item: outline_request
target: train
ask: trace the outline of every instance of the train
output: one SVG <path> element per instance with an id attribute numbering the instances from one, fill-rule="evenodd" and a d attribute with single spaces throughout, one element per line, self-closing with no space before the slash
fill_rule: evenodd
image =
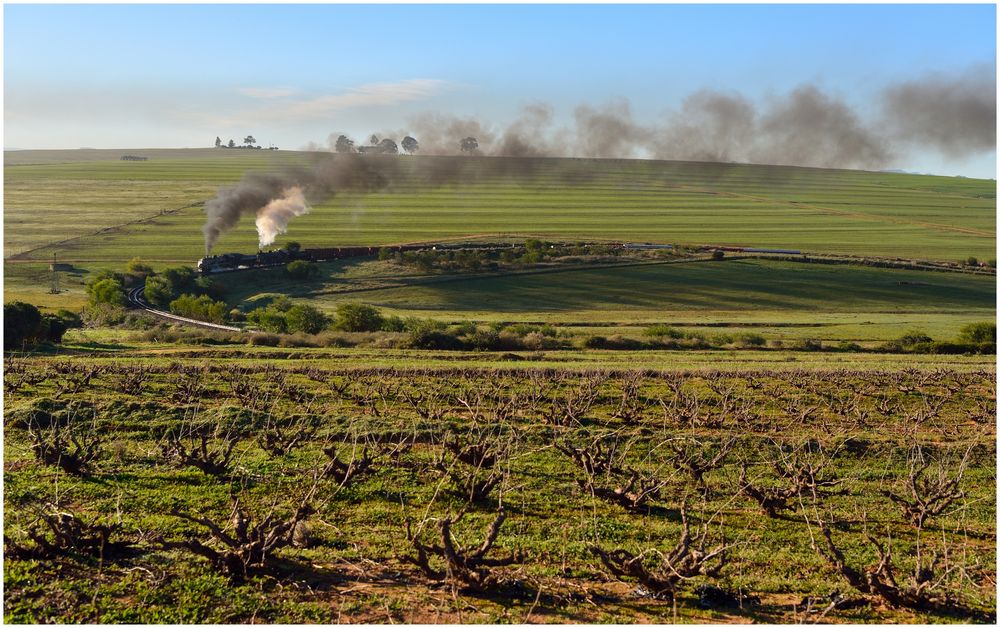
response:
<path id="1" fill-rule="evenodd" d="M 313 262 L 374 255 L 378 253 L 380 247 L 333 247 L 331 248 L 260 251 L 255 254 L 227 253 L 213 256 L 207 256 L 197 261 L 197 270 L 203 275 L 257 268 L 283 266 L 293 261 L 300 260 Z"/>
<path id="2" fill-rule="evenodd" d="M 469 250 L 498 250 L 515 248 L 518 244 L 472 243 L 459 243 L 455 244 L 418 244 L 379 246 L 359 246 L 263 251 L 253 254 L 229 253 L 204 257 L 197 262 L 197 270 L 204 275 L 251 269 L 283 266 L 293 261 L 299 260 L 318 262 L 349 258 L 374 256 L 384 249 L 392 253 L 427 250 L 448 250 L 452 251 Z M 724 246 L 722 247 L 702 247 L 707 250 L 720 250 L 730 252 L 802 255 L 800 250 Z M 618 242 L 608 246 L 625 250 L 652 250 L 673 249 L 671 244 L 633 243 Z"/>
<path id="3" fill-rule="evenodd" d="M 775 254 L 794 255 L 804 255 L 800 250 L 784 249 L 755 248 L 753 247 L 707 247 L 710 248 L 730 252 L 755 253 Z"/>
<path id="4" fill-rule="evenodd" d="M 293 261 L 299 260 L 318 262 L 349 258 L 375 256 L 385 249 L 392 253 L 425 250 L 497 250 L 514 246 L 480 243 L 466 243 L 462 244 L 439 244 L 435 245 L 421 244 L 381 246 L 364 246 L 317 248 L 290 250 L 282 249 L 270 251 L 260 251 L 256 254 L 229 253 L 204 257 L 197 262 L 197 270 L 203 275 L 259 268 L 283 266 Z"/>

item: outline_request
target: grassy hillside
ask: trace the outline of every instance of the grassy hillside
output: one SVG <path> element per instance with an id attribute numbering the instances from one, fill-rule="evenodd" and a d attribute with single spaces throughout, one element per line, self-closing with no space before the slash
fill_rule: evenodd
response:
<path id="1" fill-rule="evenodd" d="M 806 168 L 654 161 L 443 157 L 395 157 L 392 188 L 376 195 L 339 195 L 296 221 L 289 236 L 308 246 L 411 241 L 477 234 L 528 233 L 548 236 L 799 248 L 804 250 L 954 260 L 974 255 L 986 259 L 995 256 L 995 181 Z M 203 254 L 200 207 L 184 207 L 212 197 L 219 186 L 236 182 L 247 169 L 272 170 L 316 158 L 312 153 L 202 149 L 179 151 L 128 151 L 151 156 L 148 162 L 121 162 L 118 151 L 18 151 L 5 154 L 5 257 L 42 245 L 81 235 L 78 240 L 26 254 L 26 258 L 50 259 L 53 251 L 67 259 L 107 263 L 125 261 L 138 251 L 146 258 L 162 262 L 192 262 Z M 253 250 L 257 239 L 251 222 L 246 221 L 219 241 L 218 250 Z M 142 217 L 156 217 L 147 222 L 95 233 Z M 460 184 L 439 185 L 433 182 L 458 177 Z"/>
<path id="2" fill-rule="evenodd" d="M 570 329 L 585 325 L 587 333 L 640 335 L 645 326 L 665 323 L 683 329 L 719 332 L 760 332 L 770 339 L 811 338 L 868 342 L 898 337 L 904 329 L 918 328 L 941 340 L 954 337 L 965 323 L 994 318 L 996 277 L 976 275 L 798 263 L 758 259 L 731 259 L 720 262 L 701 261 L 598 268 L 572 267 L 496 276 L 405 276 L 406 271 L 388 262 L 340 262 L 323 264 L 321 278 L 307 282 L 290 282 L 281 270 L 266 270 L 229 276 L 226 280 L 231 302 L 245 302 L 248 307 L 277 293 L 304 300 L 330 311 L 344 301 L 362 301 L 403 316 L 431 317 L 447 321 L 462 320 L 553 323 Z"/>

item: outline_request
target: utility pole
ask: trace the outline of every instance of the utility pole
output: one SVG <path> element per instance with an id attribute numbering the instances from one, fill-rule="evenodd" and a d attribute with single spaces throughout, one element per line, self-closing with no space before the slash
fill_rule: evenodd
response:
<path id="1" fill-rule="evenodd" d="M 51 274 L 51 279 L 50 294 L 57 294 L 60 292 L 58 267 L 56 253 L 53 253 L 53 260 L 51 266 L 52 276 Z"/>

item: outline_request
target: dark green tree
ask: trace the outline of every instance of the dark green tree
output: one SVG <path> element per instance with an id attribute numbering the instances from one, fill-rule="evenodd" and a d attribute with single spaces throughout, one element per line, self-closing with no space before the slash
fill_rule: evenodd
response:
<path id="1" fill-rule="evenodd" d="M 385 320 L 379 310 L 369 305 L 358 303 L 345 303 L 337 307 L 334 327 L 339 330 L 357 332 L 379 331 Z"/>
<path id="2" fill-rule="evenodd" d="M 24 302 L 16 301 L 4 305 L 4 337 L 3 341 L 5 350 L 22 349 L 37 342 L 42 322 L 42 317 L 38 309 L 34 306 Z"/>
<path id="3" fill-rule="evenodd" d="M 291 277 L 297 279 L 309 279 L 318 275 L 319 271 L 317 266 L 304 260 L 295 260 L 286 265 L 286 273 Z"/>
<path id="4" fill-rule="evenodd" d="M 971 343 L 976 344 L 996 342 L 996 322 L 984 321 L 982 322 L 971 323 L 962 327 L 959 333 L 959 341 L 965 343 Z"/>
<path id="5" fill-rule="evenodd" d="M 354 141 L 348 138 L 344 135 L 340 135 L 337 140 L 335 146 L 336 152 L 341 153 L 350 153 L 354 152 Z"/>
<path id="6" fill-rule="evenodd" d="M 143 294 L 146 301 L 159 307 L 167 307 L 174 296 L 172 285 L 168 279 L 162 276 L 146 276 Z"/>
<path id="7" fill-rule="evenodd" d="M 87 285 L 86 290 L 88 297 L 88 302 L 90 305 L 107 304 L 120 307 L 126 305 L 126 298 L 123 284 L 121 280 L 116 278 L 100 278 L 97 280 Z"/>
<path id="8" fill-rule="evenodd" d="M 304 304 L 300 304 L 294 306 L 284 314 L 288 332 L 301 332 L 309 334 L 316 334 L 326 328 L 328 321 L 325 315 L 319 310 L 312 306 Z"/>
<path id="9" fill-rule="evenodd" d="M 460 148 L 462 152 L 468 153 L 472 153 L 478 150 L 479 145 L 477 139 L 473 137 L 466 137 L 460 141 Z"/>
<path id="10" fill-rule="evenodd" d="M 389 154 L 398 154 L 398 147 L 394 140 L 387 138 L 380 141 L 378 145 L 380 153 Z"/>

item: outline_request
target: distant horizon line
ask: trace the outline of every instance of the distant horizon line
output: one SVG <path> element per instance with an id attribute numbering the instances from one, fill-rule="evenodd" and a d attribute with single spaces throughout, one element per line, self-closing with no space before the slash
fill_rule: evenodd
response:
<path id="1" fill-rule="evenodd" d="M 874 170 L 781 164 L 727 161 L 710 161 L 667 159 L 656 159 L 637 157 L 579 157 L 544 155 L 526 157 L 497 155 L 464 155 L 457 153 L 441 155 L 398 155 L 405 157 L 417 156 L 438 157 L 452 157 L 467 156 L 507 159 L 555 159 L 664 162 L 775 167 L 874 173 L 887 174 L 905 174 L 909 175 L 975 179 L 990 181 L 996 181 L 997 177 L 979 177 L 957 174 L 952 175 L 913 171 L 896 168 Z M 3 147 L 3 152 L 50 151 L 79 151 L 162 150 L 255 150 L 268 151 L 272 150 L 288 152 L 342 154 L 332 150 L 322 150 L 302 148 L 296 149 L 265 148 L 255 149 L 205 146 L 165 147 L 120 147 L 106 148 L 88 147 L 66 148 L 37 148 Z"/>

